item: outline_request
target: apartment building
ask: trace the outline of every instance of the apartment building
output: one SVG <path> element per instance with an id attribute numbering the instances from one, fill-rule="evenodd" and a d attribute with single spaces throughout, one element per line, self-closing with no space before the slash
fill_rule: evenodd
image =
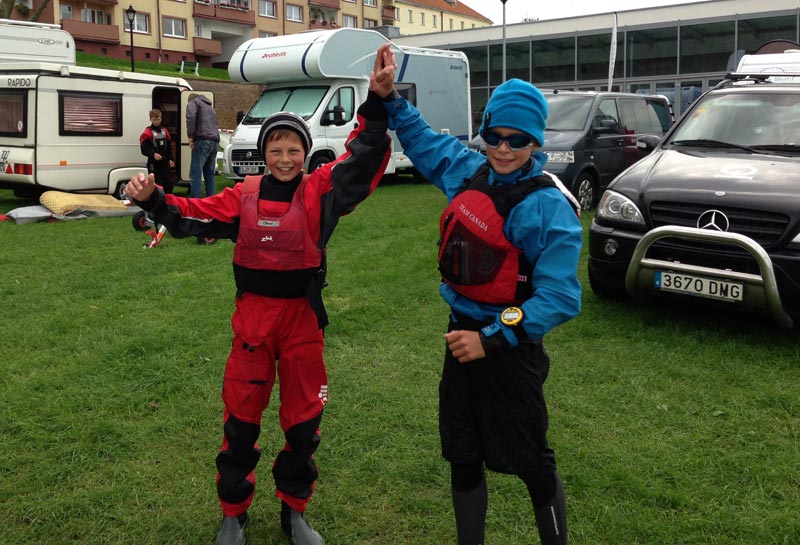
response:
<path id="1" fill-rule="evenodd" d="M 205 66 L 225 66 L 238 45 L 249 38 L 292 34 L 310 29 L 327 29 L 341 27 L 371 28 L 388 26 L 399 27 L 399 32 L 408 34 L 491 25 L 491 21 L 455 0 L 419 0 L 414 2 L 402 0 L 18 0 L 10 17 L 19 20 L 27 20 L 40 9 L 37 22 L 59 24 L 73 35 L 78 51 L 118 58 L 130 58 L 132 48 L 136 60 L 169 63 L 196 61 Z"/>

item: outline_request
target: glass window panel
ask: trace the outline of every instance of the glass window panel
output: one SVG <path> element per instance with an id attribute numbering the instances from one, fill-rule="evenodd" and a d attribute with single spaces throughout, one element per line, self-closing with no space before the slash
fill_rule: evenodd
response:
<path id="1" fill-rule="evenodd" d="M 733 21 L 681 26 L 681 43 L 680 72 L 685 74 L 704 72 L 733 70 L 735 66 L 730 64 L 735 58 L 735 25 Z"/>
<path id="2" fill-rule="evenodd" d="M 533 76 L 531 80 L 534 84 L 563 81 L 574 81 L 575 75 L 575 39 L 570 37 L 557 39 L 539 40 L 532 42 L 533 67 Z"/>
<path id="3" fill-rule="evenodd" d="M 488 85 L 488 65 L 487 50 L 486 46 L 477 46 L 475 47 L 470 47 L 454 49 L 457 51 L 462 51 L 467 57 L 469 61 L 470 77 L 471 86 L 476 87 L 484 87 Z"/>
<path id="4" fill-rule="evenodd" d="M 677 73 L 677 27 L 627 31 L 628 77 L 637 77 L 673 74 Z"/>
<path id="5" fill-rule="evenodd" d="M 759 46 L 768 41 L 778 39 L 785 39 L 793 41 L 797 40 L 797 18 L 794 14 L 785 16 L 769 17 L 754 19 L 743 19 L 738 21 L 739 29 L 739 47 L 740 53 L 753 53 Z"/>
<path id="6" fill-rule="evenodd" d="M 608 79 L 610 49 L 611 45 L 611 33 L 583 36 L 578 36 L 577 40 L 578 46 L 578 80 Z M 622 33 L 618 32 L 617 50 L 615 59 L 614 78 L 621 78 L 623 74 L 623 52 Z"/>
<path id="7" fill-rule="evenodd" d="M 488 100 L 488 94 L 487 89 L 483 88 L 479 89 L 472 88 L 471 93 L 472 123 L 473 133 L 477 133 L 481 124 L 484 110 Z"/>
<path id="8" fill-rule="evenodd" d="M 111 136 L 122 136 L 122 96 L 94 93 L 59 92 L 60 116 L 60 135 Z"/>
<path id="9" fill-rule="evenodd" d="M 0 136 L 19 137 L 23 138 L 27 137 L 27 91 L 0 91 Z"/>

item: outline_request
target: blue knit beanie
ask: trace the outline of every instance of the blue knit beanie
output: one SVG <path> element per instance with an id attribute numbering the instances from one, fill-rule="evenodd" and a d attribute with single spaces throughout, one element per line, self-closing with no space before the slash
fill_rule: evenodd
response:
<path id="1" fill-rule="evenodd" d="M 496 88 L 492 94 L 485 109 L 479 133 L 497 126 L 514 129 L 524 132 L 534 138 L 540 146 L 544 145 L 544 132 L 549 110 L 549 105 L 543 94 L 533 85 L 519 79 L 510 79 Z"/>

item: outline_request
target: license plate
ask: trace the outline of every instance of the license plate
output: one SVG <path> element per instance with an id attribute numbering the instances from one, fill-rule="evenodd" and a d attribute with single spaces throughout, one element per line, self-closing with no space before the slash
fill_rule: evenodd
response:
<path id="1" fill-rule="evenodd" d="M 726 301 L 743 301 L 743 284 L 684 274 L 661 271 L 656 271 L 654 281 L 655 288 L 664 291 L 682 293 L 688 295 Z"/>
<path id="2" fill-rule="evenodd" d="M 240 166 L 242 167 L 238 167 L 239 173 L 242 174 L 255 174 L 259 173 L 259 167 L 257 166 Z"/>

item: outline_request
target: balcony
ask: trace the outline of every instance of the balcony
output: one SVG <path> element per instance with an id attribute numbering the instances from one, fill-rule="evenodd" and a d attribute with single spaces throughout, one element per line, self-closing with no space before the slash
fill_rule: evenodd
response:
<path id="1" fill-rule="evenodd" d="M 332 8 L 336 10 L 341 10 L 341 0 L 309 0 L 308 4 L 311 7 L 317 7 Z"/>
<path id="2" fill-rule="evenodd" d="M 212 39 L 194 37 L 194 52 L 196 56 L 213 57 L 221 55 L 221 41 Z"/>
<path id="3" fill-rule="evenodd" d="M 62 28 L 71 34 L 77 40 L 81 40 L 97 42 L 119 44 L 120 42 L 120 28 L 116 25 L 110 25 L 90 23 L 77 20 L 62 19 Z"/>
<path id="4" fill-rule="evenodd" d="M 251 26 L 255 26 L 255 12 L 241 4 L 230 4 L 220 3 L 219 5 L 201 0 L 195 0 L 193 11 L 193 15 L 200 18 L 215 19 L 228 22 L 243 24 Z"/>
<path id="5" fill-rule="evenodd" d="M 335 22 L 330 22 L 326 20 L 322 21 L 312 19 L 309 23 L 309 29 L 314 30 L 320 29 L 323 30 L 327 30 L 339 28 Z"/>
<path id="6" fill-rule="evenodd" d="M 118 0 L 92 0 L 92 4 L 94 4 L 102 6 L 114 6 L 118 4 Z"/>
<path id="7" fill-rule="evenodd" d="M 395 10 L 394 6 L 385 5 L 382 7 L 381 16 L 386 25 L 388 19 L 388 24 L 392 24 L 395 20 Z"/>

